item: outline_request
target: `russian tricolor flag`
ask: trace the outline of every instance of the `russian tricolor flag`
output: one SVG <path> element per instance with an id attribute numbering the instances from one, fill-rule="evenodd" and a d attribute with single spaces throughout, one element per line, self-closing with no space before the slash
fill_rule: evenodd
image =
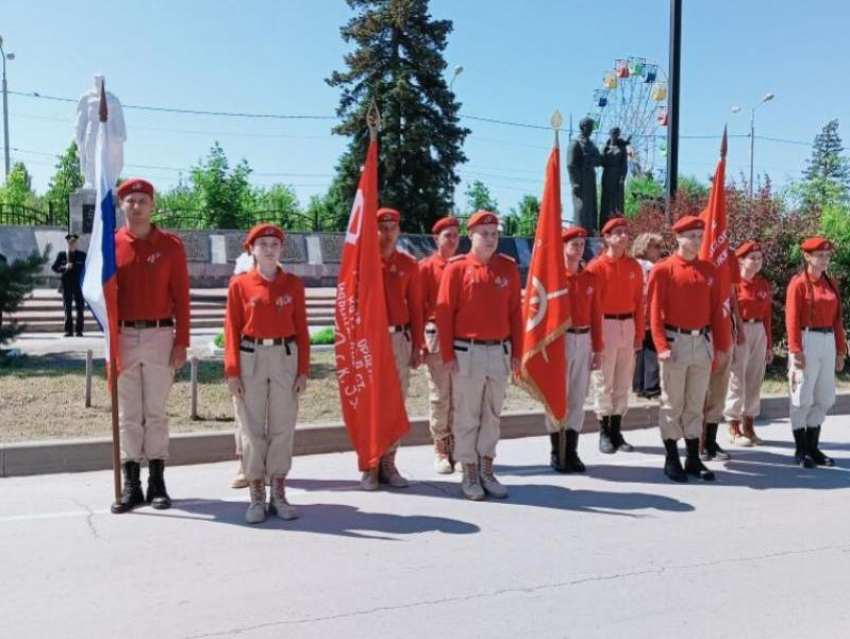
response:
<path id="1" fill-rule="evenodd" d="M 105 357 L 110 380 L 114 379 L 113 366 L 117 369 L 118 351 L 117 274 L 115 240 L 116 221 L 113 188 L 117 177 L 109 174 L 108 149 L 108 128 L 106 124 L 108 116 L 104 83 L 101 84 L 100 117 L 96 145 L 96 207 L 82 287 L 83 296 L 105 336 Z"/>

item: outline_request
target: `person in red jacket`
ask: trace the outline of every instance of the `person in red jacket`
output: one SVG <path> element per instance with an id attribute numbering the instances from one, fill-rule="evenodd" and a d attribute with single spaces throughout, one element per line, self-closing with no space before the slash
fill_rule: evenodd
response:
<path id="1" fill-rule="evenodd" d="M 435 313 L 438 292 L 442 277 L 449 260 L 456 254 L 459 243 L 459 219 L 449 216 L 438 219 L 431 229 L 437 248 L 432 255 L 420 261 L 419 266 L 423 294 L 423 315 L 425 322 L 425 360 L 428 369 L 429 389 L 429 422 L 431 435 L 435 448 L 434 468 L 438 474 L 450 474 L 454 471 L 451 399 L 451 375 L 444 365 L 440 355 Z"/>
<path id="2" fill-rule="evenodd" d="M 645 325 L 643 293 L 643 270 L 638 262 L 627 254 L 630 240 L 627 220 L 623 217 L 610 219 L 601 230 L 605 245 L 605 251 L 589 263 L 587 270 L 595 275 L 600 294 L 603 322 L 602 326 L 604 346 L 601 369 L 593 373 L 596 401 L 596 411 L 600 424 L 599 451 L 611 455 L 618 451 L 631 452 L 634 448 L 623 439 L 620 423 L 628 408 L 628 399 L 634 372 L 636 351 L 641 350 L 644 337 Z"/>
<path id="3" fill-rule="evenodd" d="M 567 364 L 567 410 L 565 438 L 565 450 L 561 450 L 561 436 L 556 424 L 547 418 L 547 429 L 550 434 L 551 446 L 550 465 L 557 473 L 583 473 L 586 469 L 577 452 L 579 435 L 583 429 L 584 417 L 584 404 L 588 393 L 591 372 L 601 367 L 603 346 L 602 333 L 602 317 L 596 276 L 583 267 L 582 259 L 585 249 L 587 233 L 582 227 L 575 226 L 564 230 L 562 234 L 569 289 L 571 326 L 566 330 L 565 341 Z"/>
<path id="4" fill-rule="evenodd" d="M 190 337 L 189 280 L 186 253 L 179 236 L 161 230 L 151 222 L 154 205 L 154 187 L 149 181 L 133 177 L 122 183 L 117 192 L 127 225 L 116 232 L 115 243 L 117 271 L 120 375 L 118 381 L 120 443 L 124 477 L 123 493 L 111 509 L 113 513 L 124 513 L 145 502 L 157 509 L 168 509 L 171 505 L 164 478 L 164 469 L 168 454 L 169 437 L 166 405 L 175 372 L 185 364 Z M 147 495 L 142 494 L 139 463 L 148 460 L 149 476 Z"/>
<path id="5" fill-rule="evenodd" d="M 740 280 L 735 286 L 734 290 L 741 319 L 743 339 L 738 339 L 734 347 L 728 391 L 725 405 L 724 416 L 728 424 L 730 442 L 740 446 L 763 445 L 763 441 L 754 432 L 754 419 L 760 414 L 760 393 L 767 365 L 772 359 L 772 292 L 769 282 L 759 275 L 763 262 L 763 250 L 761 245 L 751 240 L 740 245 L 735 253 L 740 265 Z"/>
<path id="6" fill-rule="evenodd" d="M 795 461 L 799 466 L 810 467 L 815 465 L 832 466 L 835 462 L 819 450 L 819 442 L 822 424 L 835 399 L 835 373 L 843 370 L 847 351 L 841 308 L 841 301 L 836 282 L 826 273 L 834 248 L 832 242 L 820 237 L 811 237 L 801 244 L 805 265 L 804 271 L 793 277 L 788 286 L 786 298 L 786 324 L 789 349 L 789 376 L 791 399 L 790 417 L 795 443 Z"/>
<path id="7" fill-rule="evenodd" d="M 284 272 L 278 263 L 283 250 L 284 232 L 273 224 L 260 224 L 251 229 L 245 241 L 255 260 L 254 268 L 233 278 L 229 286 L 225 322 L 225 374 L 241 427 L 243 466 L 250 494 L 250 504 L 245 516 L 246 523 L 260 523 L 266 519 L 265 478 L 270 477 L 271 493 L 268 511 L 285 520 L 297 519 L 299 513 L 286 499 L 285 480 L 290 470 L 299 396 L 306 389 L 310 357 L 310 339 L 307 323 L 304 284 L 297 276 Z"/>
<path id="8" fill-rule="evenodd" d="M 377 217 L 388 327 L 403 397 L 406 401 L 409 388 L 410 370 L 418 367 L 421 363 L 424 340 L 422 305 L 422 294 L 418 264 L 412 256 L 397 250 L 397 242 L 400 232 L 400 212 L 391 208 L 382 208 L 377 211 Z M 408 483 L 398 470 L 395 461 L 399 442 L 396 442 L 383 456 L 377 466 L 364 472 L 361 479 L 361 489 L 369 491 L 377 490 L 382 483 L 394 488 L 406 488 Z"/>
<path id="9" fill-rule="evenodd" d="M 520 280 L 518 267 L 512 258 L 496 252 L 499 238 L 498 217 L 489 211 L 478 211 L 469 218 L 467 225 L 471 240 L 471 249 L 468 254 L 452 258 L 444 273 L 438 294 L 436 312 L 441 357 L 452 373 L 452 402 L 454 417 L 455 457 L 463 466 L 462 492 L 471 500 L 483 500 L 486 493 L 497 498 L 507 498 L 507 490 L 494 475 L 493 463 L 500 434 L 500 416 L 509 374 L 517 374 L 521 359 L 522 331 Z"/>
<path id="10" fill-rule="evenodd" d="M 675 254 L 658 262 L 651 272 L 648 291 L 651 330 L 661 368 L 660 429 L 666 452 L 664 472 L 672 481 L 685 482 L 689 475 L 708 481 L 714 480 L 714 474 L 705 467 L 700 458 L 699 444 L 703 421 L 703 411 L 714 357 L 722 364 L 731 345 L 731 336 L 724 328 L 723 302 L 720 295 L 716 267 L 698 257 L 704 231 L 704 222 L 696 216 L 684 216 L 673 225 L 678 248 Z M 684 469 L 678 454 L 677 440 L 685 437 L 687 453 Z"/>

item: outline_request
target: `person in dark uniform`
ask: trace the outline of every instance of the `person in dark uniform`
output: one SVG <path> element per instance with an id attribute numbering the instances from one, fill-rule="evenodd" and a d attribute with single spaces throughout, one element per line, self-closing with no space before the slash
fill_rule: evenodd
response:
<path id="1" fill-rule="evenodd" d="M 69 233 L 65 238 L 67 242 L 67 251 L 59 251 L 51 268 L 56 273 L 61 275 L 61 288 L 63 296 L 64 314 L 64 329 L 66 338 L 72 336 L 75 330 L 76 336 L 83 336 L 84 314 L 84 303 L 81 286 L 86 259 L 86 252 L 76 249 L 79 237 L 76 233 Z M 74 321 L 73 306 L 76 305 L 76 321 Z"/>

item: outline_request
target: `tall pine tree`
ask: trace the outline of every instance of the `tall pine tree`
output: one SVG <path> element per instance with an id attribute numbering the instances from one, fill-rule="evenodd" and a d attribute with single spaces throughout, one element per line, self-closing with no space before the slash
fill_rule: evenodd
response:
<path id="1" fill-rule="evenodd" d="M 461 181 L 454 168 L 467 160 L 461 149 L 469 130 L 459 126 L 459 106 L 444 77 L 446 65 L 443 55 L 453 24 L 448 20 L 435 20 L 428 14 L 428 0 L 346 0 L 357 13 L 341 30 L 342 38 L 357 48 L 345 56 L 347 71 L 336 71 L 325 81 L 342 90 L 337 113 L 342 120 L 333 133 L 351 137 L 349 147 L 340 160 L 328 200 L 335 203 L 339 219 L 347 219 L 368 145 L 365 115 L 371 101 L 375 100 L 381 112 L 379 183 L 381 205 L 397 208 L 402 213 L 402 229 L 408 232 L 429 232 L 434 221 L 451 210 L 456 185 Z"/>
<path id="2" fill-rule="evenodd" d="M 841 200 L 846 200 L 850 192 L 850 160 L 843 155 L 842 141 L 838 133 L 839 120 L 833 119 L 824 126 L 820 134 L 815 137 L 811 157 L 803 173 L 810 191 L 828 191 L 838 193 Z M 810 193 L 806 200 L 813 200 L 824 199 L 825 195 L 819 198 Z"/>

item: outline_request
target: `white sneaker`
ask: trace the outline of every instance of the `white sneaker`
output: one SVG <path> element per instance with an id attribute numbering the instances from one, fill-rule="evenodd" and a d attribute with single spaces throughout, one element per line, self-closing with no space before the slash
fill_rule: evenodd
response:
<path id="1" fill-rule="evenodd" d="M 237 473 L 230 486 L 234 489 L 242 489 L 247 488 L 249 484 L 244 474 L 244 472 L 241 459 L 239 460 L 238 468 Z"/>
<path id="2" fill-rule="evenodd" d="M 378 473 L 378 468 L 376 467 L 363 472 L 360 483 L 362 491 L 375 491 L 379 488 Z"/>
<path id="3" fill-rule="evenodd" d="M 249 524 L 255 524 L 262 523 L 266 518 L 265 493 L 265 485 L 263 480 L 258 480 L 253 482 L 249 482 L 249 489 L 251 501 L 245 515 L 245 522 Z"/>
<path id="4" fill-rule="evenodd" d="M 481 481 L 484 491 L 488 494 L 499 499 L 503 499 L 508 497 L 508 489 L 500 483 L 494 474 L 493 469 L 493 458 L 489 457 L 481 457 Z"/>
<path id="5" fill-rule="evenodd" d="M 472 463 L 470 464 L 463 464 L 463 477 L 461 485 L 464 496 L 473 501 L 482 501 L 485 497 L 485 492 L 481 485 L 479 475 L 477 464 Z"/>
<path id="6" fill-rule="evenodd" d="M 277 515 L 280 519 L 290 521 L 298 518 L 299 514 L 296 508 L 288 503 L 285 492 L 285 475 L 276 475 L 272 477 L 272 486 L 269 507 L 269 513 Z"/>
<path id="7" fill-rule="evenodd" d="M 454 470 L 453 466 L 450 459 L 450 439 L 447 438 L 434 441 L 435 447 L 434 469 L 437 474 L 451 474 Z"/>

